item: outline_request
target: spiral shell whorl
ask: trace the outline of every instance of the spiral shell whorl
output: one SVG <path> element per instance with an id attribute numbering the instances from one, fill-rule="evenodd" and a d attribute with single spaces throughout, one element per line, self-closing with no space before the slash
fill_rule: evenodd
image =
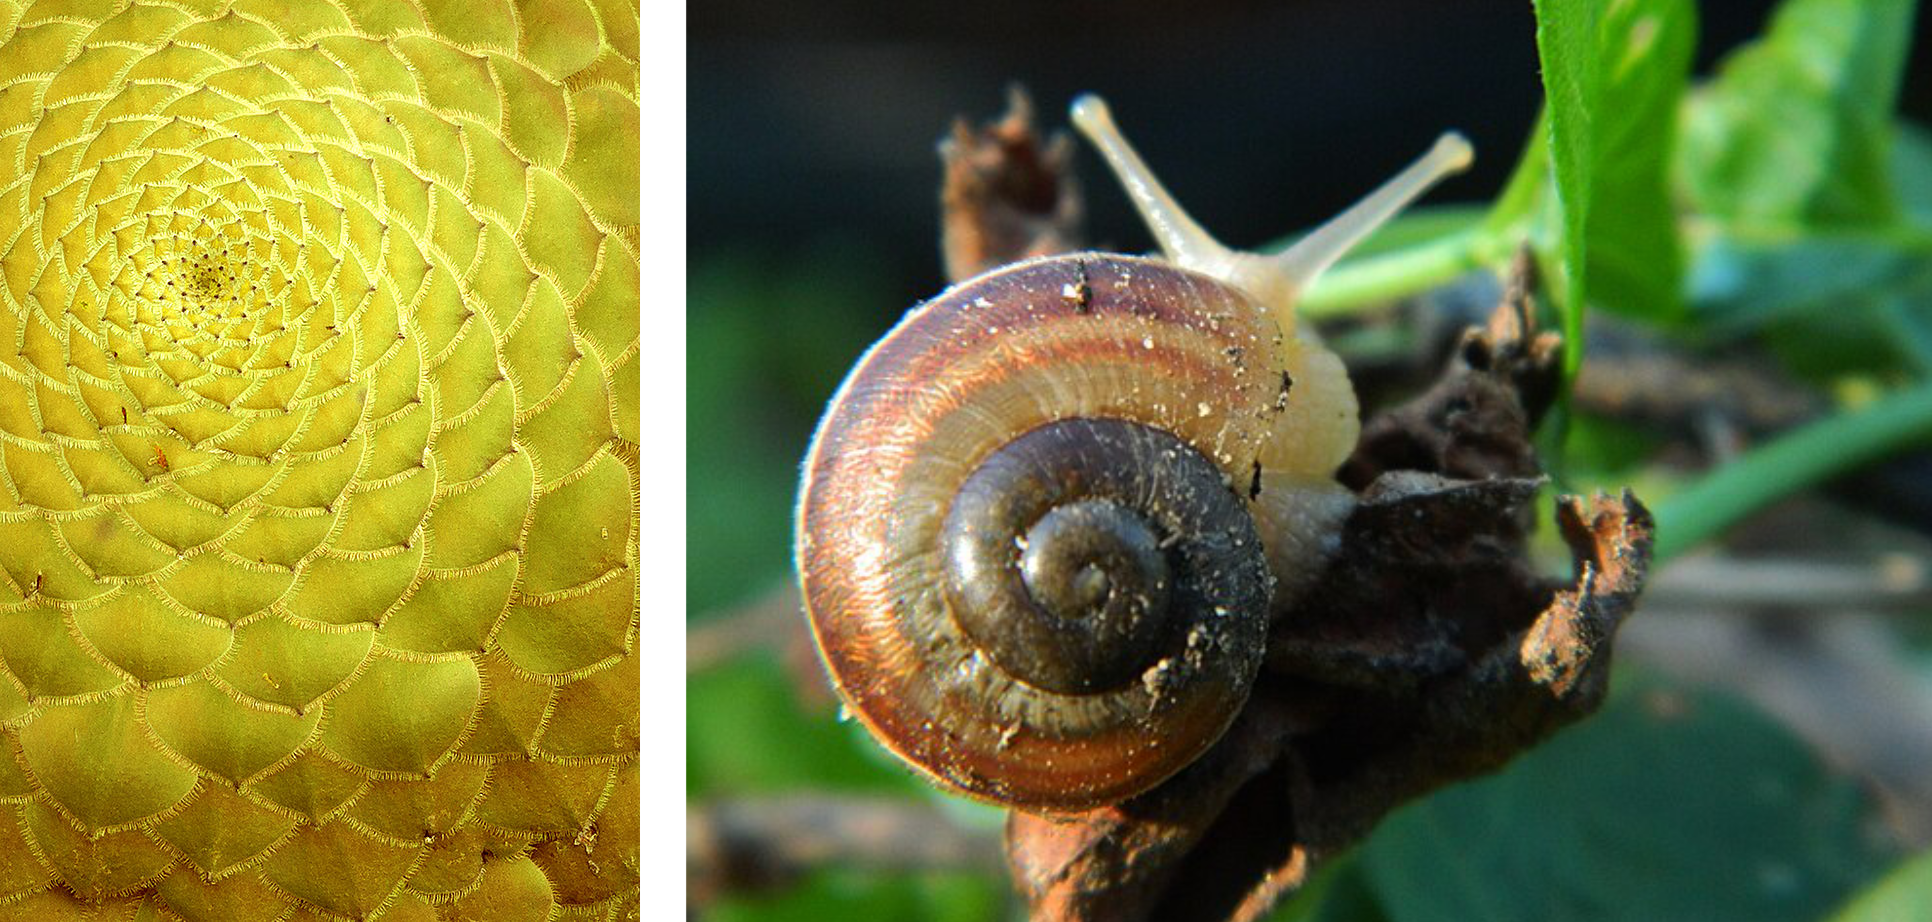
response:
<path id="1" fill-rule="evenodd" d="M 1047 692 L 1082 696 L 1114 692 L 1139 681 L 1191 630 L 1213 630 L 1227 649 L 1256 649 L 1265 626 L 1270 580 L 1253 522 L 1212 463 L 1175 437 L 1140 424 L 1111 419 L 1070 419 L 1027 432 L 993 454 L 962 486 L 948 514 L 943 537 L 948 565 L 947 597 L 955 620 L 977 650 L 1013 679 Z M 1245 685 L 1253 662 L 1239 658 L 1213 664 L 1228 685 Z"/>
<path id="2" fill-rule="evenodd" d="M 1238 594 L 1155 631 L 1146 649 L 1112 665 L 1113 674 L 1084 694 L 1054 694 L 1042 685 L 1080 686 L 1064 676 L 1025 683 L 1006 673 L 957 621 L 948 573 L 947 517 L 962 486 L 1019 436 L 1064 420 L 1106 420 L 1162 432 L 1204 464 L 1239 521 L 1247 514 L 1233 490 L 1244 487 L 1281 402 L 1280 341 L 1273 325 L 1249 299 L 1225 285 L 1149 260 L 1071 255 L 1019 264 L 955 288 L 912 314 L 862 361 L 830 408 L 807 466 L 798 549 L 813 626 L 836 681 L 857 715 L 908 761 L 952 787 L 977 796 L 1046 809 L 1070 809 L 1123 798 L 1151 786 L 1186 764 L 1218 736 L 1245 697 L 1258 657 L 1262 611 L 1232 611 L 1246 604 Z M 1266 598 L 1269 583 L 1251 526 L 1225 543 L 1246 546 L 1254 563 L 1219 565 L 1260 585 L 1246 598 Z M 1165 539 L 1179 527 L 1170 521 L 1152 526 Z"/>

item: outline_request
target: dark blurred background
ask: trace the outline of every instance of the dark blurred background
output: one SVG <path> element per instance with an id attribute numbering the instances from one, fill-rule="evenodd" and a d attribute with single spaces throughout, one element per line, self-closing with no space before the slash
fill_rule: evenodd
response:
<path id="1" fill-rule="evenodd" d="M 988 119 L 1004 109 L 1003 87 L 1017 80 L 1032 91 L 1045 122 L 1062 125 L 1065 102 L 1083 90 L 1108 95 L 1125 130 L 1184 203 L 1218 234 L 1238 244 L 1268 239 L 1326 217 L 1420 151 L 1445 127 L 1465 131 L 1480 151 L 1476 169 L 1441 192 L 1444 198 L 1483 200 L 1500 184 L 1535 116 L 1540 98 L 1531 3 L 1427 0 L 1310 0 L 1295 3 L 988 0 L 958 5 L 727 0 L 694 5 L 690 13 L 690 237 L 694 259 L 721 247 L 751 245 L 785 251 L 827 236 L 863 239 L 910 295 L 932 290 L 939 276 L 935 230 L 936 142 L 957 113 Z M 1761 29 L 1769 3 L 1700 2 L 1699 71 Z M 1146 244 L 1125 203 L 1082 153 L 1095 239 L 1135 248 Z M 1922 43 L 1905 87 L 1905 109 L 1923 119 L 1932 108 L 1932 70 Z"/>

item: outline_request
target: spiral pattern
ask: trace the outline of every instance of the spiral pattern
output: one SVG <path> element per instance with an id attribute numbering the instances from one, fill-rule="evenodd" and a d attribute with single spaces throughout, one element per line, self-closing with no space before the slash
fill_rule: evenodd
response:
<path id="1" fill-rule="evenodd" d="M 968 477 L 953 498 L 941 535 L 947 572 L 946 601 L 955 624 L 991 665 L 1017 682 L 1057 695 L 1090 696 L 1129 690 L 1174 652 L 1183 638 L 1235 652 L 1208 660 L 1194 681 L 1240 699 L 1259 665 L 1272 582 L 1252 519 L 1218 467 L 1179 438 L 1150 426 L 1109 417 L 1061 420 L 1026 432 L 997 450 Z"/>
<path id="2" fill-rule="evenodd" d="M 0 917 L 73 918 L 105 906 L 181 919 L 610 919 L 636 914 L 638 511 L 638 9 L 627 0 L 160 0 L 0 1 Z"/>

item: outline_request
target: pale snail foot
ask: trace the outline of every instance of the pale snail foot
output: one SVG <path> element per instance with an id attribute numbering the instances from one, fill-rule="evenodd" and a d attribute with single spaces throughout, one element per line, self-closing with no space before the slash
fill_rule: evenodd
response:
<path id="1" fill-rule="evenodd" d="M 1024 261 L 965 280 L 914 311 L 867 354 L 831 402 L 806 463 L 797 544 L 807 611 L 834 682 L 855 714 L 891 750 L 940 785 L 979 798 L 1049 812 L 1081 809 L 1140 793 L 1181 769 L 1223 732 L 1251 688 L 1261 652 L 1254 642 L 1271 618 L 1291 617 L 1296 595 L 1324 570 L 1352 498 L 1333 478 L 1359 436 L 1358 408 L 1342 362 L 1294 326 L 1294 301 L 1330 264 L 1437 181 L 1469 164 L 1468 144 L 1453 136 L 1283 255 L 1242 254 L 1219 245 L 1179 208 L 1120 135 L 1101 101 L 1086 96 L 1074 105 L 1075 124 L 1099 146 L 1167 253 L 1165 259 L 1082 253 Z M 1079 423 L 1163 433 L 1178 449 L 1127 449 L 1133 439 L 1045 439 L 1038 434 Z M 1110 462 L 1147 453 L 1198 456 L 1197 470 L 1114 481 Z M 1208 563 L 1193 550 L 1204 541 L 1240 552 Z M 1205 516 L 1175 517 L 1161 511 L 1212 500 Z M 1026 545 L 1051 538 L 1053 555 Z"/>

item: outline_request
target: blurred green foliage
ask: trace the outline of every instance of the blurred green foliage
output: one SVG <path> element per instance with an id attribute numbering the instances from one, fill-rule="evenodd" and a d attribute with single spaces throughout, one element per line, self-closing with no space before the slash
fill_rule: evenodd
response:
<path id="1" fill-rule="evenodd" d="M 1853 406 L 1663 497 L 1659 514 L 1673 550 L 1717 534 L 1763 504 L 1828 477 L 1857 457 L 1796 460 L 1793 444 L 1859 444 L 1868 458 L 1932 435 L 1932 329 L 1932 137 L 1893 116 L 1914 13 L 1909 0 L 1785 0 L 1760 39 L 1734 52 L 1701 84 L 1688 78 L 1697 14 L 1689 0 L 1537 2 L 1547 108 L 1511 182 L 1488 210 L 1421 212 L 1381 234 L 1310 299 L 1325 316 L 1496 263 L 1525 238 L 1544 262 L 1574 346 L 1585 304 L 1700 346 L 1756 343 L 1826 390 L 1855 380 L 1879 412 Z M 1494 777 L 1449 789 L 1396 813 L 1358 850 L 1326 869 L 1277 919 L 1413 922 L 1464 919 L 1873 919 L 1920 918 L 1932 902 L 1932 854 L 1906 861 L 1869 836 L 1872 806 L 1801 744 L 1741 702 L 1625 669 L 1605 712 L 1525 756 Z M 838 246 L 795 254 L 716 254 L 690 267 L 687 573 L 694 614 L 742 603 L 789 578 L 790 516 L 797 467 L 819 407 L 879 329 L 876 306 L 894 299 L 860 247 Z M 803 702 L 787 669 L 761 653 L 689 677 L 687 720 L 689 798 L 814 789 L 942 799 L 826 708 Z M 712 919 L 992 919 L 1013 917 L 1006 882 L 956 874 L 900 875 L 834 867 L 782 893 L 731 899 Z M 1653 501 L 1674 482 L 1645 467 L 1655 443 L 1621 422 L 1573 417 L 1560 461 L 1578 489 L 1640 481 Z"/>
<path id="2" fill-rule="evenodd" d="M 853 724 L 838 722 L 830 711 L 815 712 L 799 701 L 796 681 L 768 657 L 747 657 L 690 679 L 687 714 L 688 768 L 687 797 L 804 791 L 891 794 L 917 798 L 939 796 L 875 748 Z M 964 873 L 900 875 L 832 868 L 813 874 L 787 893 L 730 899 L 706 919 L 767 922 L 830 919 L 927 920 L 969 922 L 1002 918 L 1007 906 L 1007 883 Z"/>
<path id="3" fill-rule="evenodd" d="M 687 319 L 687 437 L 688 503 L 686 567 L 690 612 L 702 613 L 740 602 L 790 578 L 791 519 L 798 469 L 820 411 L 845 371 L 878 333 L 869 319 L 892 297 L 859 247 L 823 241 L 791 254 L 721 253 L 690 266 Z"/>

